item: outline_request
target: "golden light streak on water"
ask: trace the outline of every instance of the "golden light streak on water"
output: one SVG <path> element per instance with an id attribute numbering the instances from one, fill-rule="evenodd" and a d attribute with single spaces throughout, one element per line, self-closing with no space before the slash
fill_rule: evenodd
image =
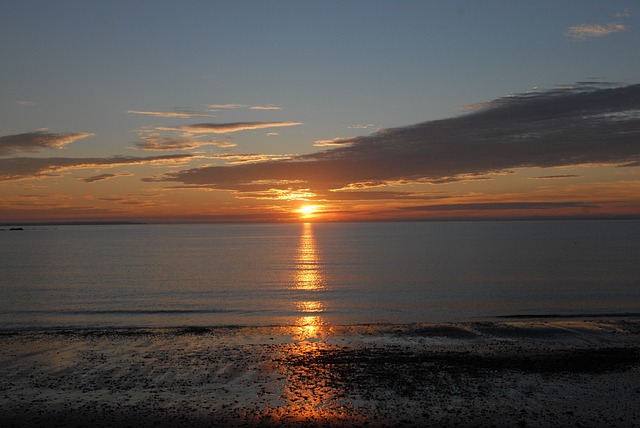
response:
<path id="1" fill-rule="evenodd" d="M 319 290 L 324 288 L 323 277 L 320 268 L 321 262 L 315 239 L 313 232 L 313 225 L 310 223 L 304 223 L 301 237 L 298 249 L 296 265 L 296 276 L 295 281 L 296 285 L 296 289 L 303 290 Z"/>

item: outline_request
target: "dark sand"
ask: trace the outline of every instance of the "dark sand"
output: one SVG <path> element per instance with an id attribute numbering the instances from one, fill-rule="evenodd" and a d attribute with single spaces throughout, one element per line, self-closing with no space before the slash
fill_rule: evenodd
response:
<path id="1" fill-rule="evenodd" d="M 536 426 L 640 427 L 640 320 L 634 317 L 616 320 L 519 320 L 514 322 L 395 326 L 307 326 L 285 327 L 0 331 L 0 426 L 127 426 L 136 427 L 177 426 L 181 427 L 230 426 Z"/>

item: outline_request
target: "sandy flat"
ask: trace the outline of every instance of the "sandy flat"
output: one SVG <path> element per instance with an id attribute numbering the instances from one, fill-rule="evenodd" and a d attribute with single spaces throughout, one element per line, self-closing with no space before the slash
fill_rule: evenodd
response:
<path id="1" fill-rule="evenodd" d="M 308 326 L 277 327 L 0 331 L 0 426 L 121 426 L 142 427 L 165 426 L 516 426 L 640 426 L 640 319 L 524 320 L 480 323 L 396 326 Z"/>

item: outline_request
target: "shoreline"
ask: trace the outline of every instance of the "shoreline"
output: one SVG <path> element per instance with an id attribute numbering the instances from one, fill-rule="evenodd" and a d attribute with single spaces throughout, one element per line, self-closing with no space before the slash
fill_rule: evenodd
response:
<path id="1" fill-rule="evenodd" d="M 319 326 L 126 328 L 0 330 L 0 425 L 9 427 L 52 426 L 316 426 L 640 426 L 640 319 L 630 317 L 623 319 L 514 319 L 482 322 L 392 325 Z"/>

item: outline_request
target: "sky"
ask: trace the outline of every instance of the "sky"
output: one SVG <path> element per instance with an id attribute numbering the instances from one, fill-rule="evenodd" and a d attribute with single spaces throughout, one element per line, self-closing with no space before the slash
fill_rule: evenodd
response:
<path id="1" fill-rule="evenodd" d="M 204 1 L 59 1 L 11 0 L 2 3 L 0 30 L 0 223 L 103 221 L 178 222 L 255 221 L 343 221 L 544 218 L 640 218 L 640 5 L 635 1 L 611 0 L 517 1 L 476 0 Z"/>

